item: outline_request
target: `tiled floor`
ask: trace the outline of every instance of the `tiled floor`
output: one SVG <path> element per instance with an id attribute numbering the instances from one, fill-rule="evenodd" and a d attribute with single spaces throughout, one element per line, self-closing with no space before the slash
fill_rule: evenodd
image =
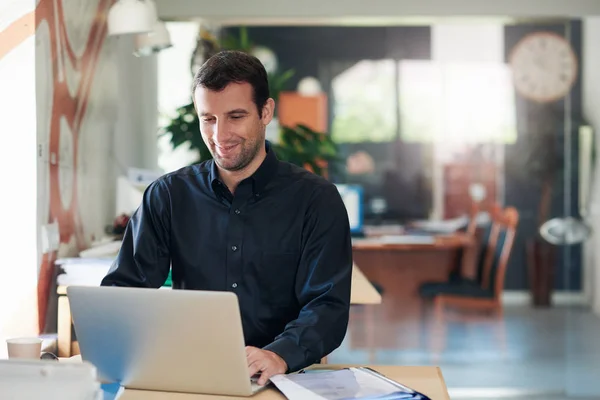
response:
<path id="1" fill-rule="evenodd" d="M 534 309 L 530 307 L 505 307 L 504 323 L 499 319 L 485 318 L 475 321 L 453 321 L 445 324 L 445 331 L 442 335 L 446 342 L 446 348 L 436 357 L 431 350 L 429 339 L 435 335 L 430 326 L 423 323 L 420 313 L 402 313 L 385 303 L 376 307 L 375 312 L 369 317 L 366 306 L 353 308 L 348 334 L 342 346 L 329 357 L 331 363 L 361 363 L 405 365 L 440 365 L 453 399 L 468 399 L 518 398 L 557 400 L 571 398 L 600 399 L 600 318 L 581 308 L 556 307 L 548 309 Z M 369 334 L 369 327 L 375 327 L 374 331 Z"/>

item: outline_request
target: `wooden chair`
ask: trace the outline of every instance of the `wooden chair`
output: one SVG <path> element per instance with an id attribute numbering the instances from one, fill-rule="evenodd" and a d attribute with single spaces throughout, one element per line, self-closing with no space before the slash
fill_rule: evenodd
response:
<path id="1" fill-rule="evenodd" d="M 457 250 L 453 262 L 453 267 L 448 276 L 447 283 L 454 282 L 462 280 L 464 275 L 472 275 L 476 274 L 478 278 L 482 275 L 481 270 L 483 266 L 482 260 L 477 260 L 481 252 L 479 248 L 480 236 L 478 232 L 478 216 L 481 211 L 486 211 L 493 215 L 500 211 L 500 205 L 494 204 L 491 208 L 484 210 L 481 209 L 479 203 L 473 202 L 471 206 L 470 218 L 467 226 L 460 231 L 465 233 L 473 239 L 471 244 Z M 430 293 L 432 288 L 436 288 L 443 282 L 435 281 L 422 283 L 419 292 Z M 479 271 L 472 272 L 474 267 Z"/>
<path id="2" fill-rule="evenodd" d="M 466 233 L 471 236 L 473 236 L 476 234 L 478 218 L 480 211 L 481 211 L 479 203 L 475 202 L 472 202 L 469 222 L 466 229 Z"/>
<path id="3" fill-rule="evenodd" d="M 433 301 L 433 306 L 436 336 L 441 337 L 444 329 L 445 308 L 450 307 L 465 310 L 489 311 L 495 313 L 498 317 L 502 317 L 502 295 L 506 270 L 514 241 L 519 218 L 518 211 L 513 207 L 509 207 L 503 210 L 496 208 L 492 213 L 492 223 L 487 240 L 484 241 L 484 249 L 480 256 L 478 274 L 477 279 L 472 280 L 460 278 L 436 284 L 433 283 L 421 286 L 420 293 L 425 302 Z"/>

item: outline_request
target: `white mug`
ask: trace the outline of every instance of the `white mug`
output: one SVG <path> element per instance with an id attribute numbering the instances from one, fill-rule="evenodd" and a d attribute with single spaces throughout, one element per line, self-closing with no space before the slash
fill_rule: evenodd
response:
<path id="1" fill-rule="evenodd" d="M 8 355 L 10 359 L 40 359 L 41 351 L 42 339 L 34 337 L 23 337 L 21 338 L 13 338 L 7 340 Z"/>

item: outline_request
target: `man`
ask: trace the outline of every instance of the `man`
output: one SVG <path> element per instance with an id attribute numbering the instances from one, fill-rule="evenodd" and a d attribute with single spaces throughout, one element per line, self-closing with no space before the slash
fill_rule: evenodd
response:
<path id="1" fill-rule="evenodd" d="M 317 362 L 340 345 L 345 335 L 348 321 L 352 264 L 351 240 L 347 213 L 336 187 L 326 180 L 303 169 L 277 159 L 265 137 L 265 126 L 272 120 L 275 105 L 269 94 L 267 75 L 259 59 L 241 52 L 227 51 L 211 56 L 194 77 L 193 96 L 203 139 L 214 158 L 166 175 L 151 184 L 145 192 L 142 203 L 128 224 L 120 253 L 102 284 L 109 285 L 159 288 L 172 268 L 173 288 L 181 289 L 231 291 L 238 294 L 250 376 L 260 372 L 259 384 L 264 385 L 272 375 L 295 371 Z"/>

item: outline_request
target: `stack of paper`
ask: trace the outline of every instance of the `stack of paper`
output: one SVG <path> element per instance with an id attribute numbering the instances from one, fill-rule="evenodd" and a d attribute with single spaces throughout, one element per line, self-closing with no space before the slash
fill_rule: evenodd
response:
<path id="1" fill-rule="evenodd" d="M 54 361 L 30 360 L 0 360 L 0 399 L 55 400 L 103 400 L 103 393 L 100 383 L 97 378 L 96 368 L 88 363 L 62 363 Z"/>
<path id="2" fill-rule="evenodd" d="M 65 258 L 56 261 L 56 265 L 61 267 L 64 272 L 57 276 L 57 284 L 60 286 L 72 285 L 95 286 L 99 286 L 102 280 L 108 272 L 114 260 L 113 258 Z"/>
<path id="3" fill-rule="evenodd" d="M 370 369 L 361 367 L 344 369 L 333 371 L 308 371 L 304 373 L 284 375 L 278 375 L 271 378 L 271 382 L 290 400 L 330 400 L 371 399 L 384 400 L 401 399 L 430 400 L 428 397 L 386 377 Z"/>
<path id="4" fill-rule="evenodd" d="M 380 241 L 384 244 L 430 244 L 435 243 L 435 237 L 431 235 L 385 235 L 380 238 Z"/>

